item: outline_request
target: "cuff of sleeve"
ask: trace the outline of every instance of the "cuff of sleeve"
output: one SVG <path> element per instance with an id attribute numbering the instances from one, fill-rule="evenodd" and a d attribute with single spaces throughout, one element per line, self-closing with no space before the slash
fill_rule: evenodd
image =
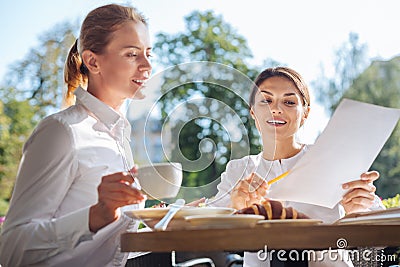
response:
<path id="1" fill-rule="evenodd" d="M 55 226 L 56 235 L 60 243 L 65 243 L 64 245 L 72 248 L 77 246 L 80 242 L 92 239 L 93 235 L 90 231 L 89 226 L 89 212 L 90 206 L 82 209 L 78 210 L 56 219 Z"/>
<path id="2" fill-rule="evenodd" d="M 378 197 L 380 196 L 375 195 L 374 198 L 374 202 L 372 208 L 371 206 L 371 210 L 382 210 L 387 208 L 383 205 L 383 204 L 382 200 Z"/>

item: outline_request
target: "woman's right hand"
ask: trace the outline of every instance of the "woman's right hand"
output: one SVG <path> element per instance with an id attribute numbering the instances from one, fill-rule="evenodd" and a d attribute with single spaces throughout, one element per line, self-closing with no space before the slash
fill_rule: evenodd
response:
<path id="1" fill-rule="evenodd" d="M 130 186 L 134 183 L 134 179 L 130 173 L 124 172 L 119 172 L 109 175 L 103 176 L 100 184 L 97 189 L 98 191 L 98 202 L 90 208 L 89 219 L 89 230 L 95 233 L 103 227 L 118 219 L 120 216 L 120 212 L 119 208 L 126 205 L 137 204 L 146 200 L 146 196 L 141 193 L 140 191 Z"/>
<path id="2" fill-rule="evenodd" d="M 255 203 L 260 203 L 264 198 L 269 187 L 266 181 L 261 178 L 258 174 L 252 173 L 246 178 L 240 181 L 232 191 L 231 196 L 231 202 L 232 208 L 239 210 L 243 208 L 247 207 Z"/>

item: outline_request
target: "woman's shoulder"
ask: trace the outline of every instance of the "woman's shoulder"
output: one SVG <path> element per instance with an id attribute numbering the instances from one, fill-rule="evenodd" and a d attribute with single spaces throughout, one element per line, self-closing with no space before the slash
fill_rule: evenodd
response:
<path id="1" fill-rule="evenodd" d="M 53 121 L 58 121 L 65 124 L 71 124 L 83 118 L 87 117 L 87 113 L 85 109 L 80 105 L 74 105 L 59 111 L 53 114 L 52 114 L 45 118 L 46 121 L 46 119 L 50 121 L 55 120 Z"/>
<path id="2" fill-rule="evenodd" d="M 65 138 L 72 139 L 72 134 L 70 129 L 70 125 L 74 123 L 82 112 L 78 110 L 79 108 L 73 106 L 63 110 L 49 115 L 40 121 L 35 128 L 31 135 L 31 140 L 34 138 L 38 138 L 38 136 L 46 136 L 46 138 L 66 140 Z"/>
<path id="3" fill-rule="evenodd" d="M 35 130 L 37 131 L 39 130 L 43 131 L 44 130 L 61 130 L 69 132 L 71 130 L 71 126 L 78 123 L 84 121 L 88 116 L 86 111 L 80 106 L 76 106 L 74 105 L 63 110 L 59 111 L 47 116 L 39 122 Z"/>

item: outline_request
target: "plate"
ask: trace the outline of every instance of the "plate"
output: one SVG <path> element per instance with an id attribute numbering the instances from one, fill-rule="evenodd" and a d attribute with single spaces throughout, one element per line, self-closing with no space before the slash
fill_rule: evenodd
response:
<path id="1" fill-rule="evenodd" d="M 173 230 L 190 229 L 194 227 L 184 219 L 185 216 L 204 215 L 214 215 L 233 214 L 236 210 L 231 208 L 209 207 L 188 207 L 186 206 L 176 213 L 175 215 L 168 225 L 166 230 Z M 154 229 L 154 227 L 165 215 L 168 211 L 168 208 L 146 208 L 144 209 L 139 209 L 135 210 L 125 211 L 125 214 L 132 218 L 140 220 L 150 229 Z"/>
<path id="2" fill-rule="evenodd" d="M 258 215 L 236 214 L 230 214 L 228 215 L 203 215 L 185 216 L 185 220 L 190 223 L 193 227 L 200 228 L 222 228 L 243 227 L 254 227 L 260 220 L 264 219 L 264 216 Z"/>
<path id="3" fill-rule="evenodd" d="M 257 224 L 262 226 L 267 227 L 282 225 L 301 226 L 311 225 L 315 225 L 323 223 L 323 221 L 316 219 L 275 219 L 271 220 L 264 220 L 258 221 L 258 223 Z"/>
<path id="4" fill-rule="evenodd" d="M 182 219 L 186 216 L 203 215 L 230 214 L 233 214 L 236 210 L 231 208 L 215 207 L 184 207 L 177 212 L 173 219 Z M 143 209 L 140 209 L 125 211 L 125 214 L 132 218 L 142 220 L 144 221 L 149 220 L 160 219 L 165 216 L 169 209 L 167 208 L 147 208 Z"/>

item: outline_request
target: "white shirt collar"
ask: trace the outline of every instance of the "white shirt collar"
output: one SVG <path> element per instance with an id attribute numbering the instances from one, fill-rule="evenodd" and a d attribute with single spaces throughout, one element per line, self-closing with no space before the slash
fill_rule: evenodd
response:
<path id="1" fill-rule="evenodd" d="M 111 130 L 117 125 L 119 121 L 124 119 L 122 115 L 118 113 L 109 106 L 85 90 L 79 87 L 75 91 L 76 99 L 76 103 L 82 105 L 96 116 L 107 128 Z"/>
<path id="2" fill-rule="evenodd" d="M 305 144 L 299 152 L 295 155 L 291 157 L 283 159 L 277 160 L 268 160 L 264 158 L 263 157 L 263 151 L 261 151 L 258 155 L 257 153 L 257 157 L 256 159 L 258 164 L 261 161 L 268 162 L 268 163 L 280 161 L 282 164 L 292 162 L 296 162 L 300 159 L 299 158 L 303 156 L 303 155 L 308 149 L 310 145 Z"/>
<path id="3" fill-rule="evenodd" d="M 88 110 L 93 113 L 95 117 L 99 119 L 109 130 L 113 132 L 115 127 L 118 126 L 121 128 L 125 129 L 125 135 L 128 140 L 130 140 L 130 136 L 131 130 L 130 125 L 126 118 L 122 115 L 114 110 L 109 106 L 88 92 L 84 88 L 78 87 L 74 93 L 76 96 L 76 104 L 79 104 L 83 106 Z"/>

